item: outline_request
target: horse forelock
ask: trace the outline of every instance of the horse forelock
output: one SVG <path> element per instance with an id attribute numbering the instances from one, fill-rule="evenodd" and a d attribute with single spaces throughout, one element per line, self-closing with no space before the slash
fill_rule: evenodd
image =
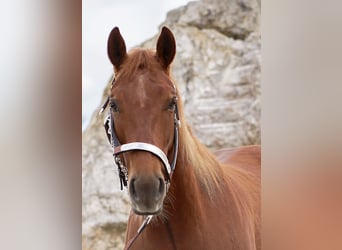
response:
<path id="1" fill-rule="evenodd" d="M 139 72 L 144 70 L 152 72 L 162 72 L 163 70 L 162 66 L 161 66 L 156 57 L 156 54 L 154 50 L 148 49 L 141 49 L 137 48 L 130 51 L 127 57 L 120 68 L 116 73 L 116 77 L 119 78 L 124 78 L 128 80 L 129 80 L 135 77 Z M 165 72 L 169 75 L 169 71 Z"/>

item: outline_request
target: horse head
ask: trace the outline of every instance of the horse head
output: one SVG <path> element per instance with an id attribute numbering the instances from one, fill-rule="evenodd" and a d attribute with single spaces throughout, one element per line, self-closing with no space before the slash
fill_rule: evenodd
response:
<path id="1" fill-rule="evenodd" d="M 127 54 L 125 42 L 120 33 L 116 26 L 110 33 L 108 41 L 108 56 L 114 67 L 115 75 L 115 82 L 112 86 L 109 100 L 111 116 L 114 124 L 114 132 L 121 146 L 117 149 L 120 159 L 128 170 L 128 190 L 133 212 L 143 215 L 160 213 L 163 207 L 163 203 L 171 176 L 170 166 L 175 158 L 177 146 L 174 142 L 178 140 L 176 127 L 177 105 L 177 94 L 176 89 L 170 77 L 170 65 L 175 57 L 176 47 L 174 36 L 168 28 L 163 27 L 157 42 L 156 50 L 135 49 Z M 124 146 L 129 149 L 124 150 Z"/>

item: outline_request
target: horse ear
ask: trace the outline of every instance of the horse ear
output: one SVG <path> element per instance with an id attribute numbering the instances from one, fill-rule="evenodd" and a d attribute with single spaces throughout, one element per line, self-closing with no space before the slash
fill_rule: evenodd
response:
<path id="1" fill-rule="evenodd" d="M 116 70 L 118 70 L 125 59 L 127 55 L 125 42 L 122 36 L 121 35 L 118 27 L 114 27 L 116 28 L 113 28 L 109 36 L 107 46 L 107 50 L 108 56 L 110 60 L 114 66 Z"/>
<path id="2" fill-rule="evenodd" d="M 156 47 L 157 52 L 157 56 L 162 65 L 165 69 L 170 65 L 174 58 L 176 51 L 176 44 L 175 39 L 172 33 L 168 28 L 164 26 L 158 39 L 157 44 L 157 49 Z"/>

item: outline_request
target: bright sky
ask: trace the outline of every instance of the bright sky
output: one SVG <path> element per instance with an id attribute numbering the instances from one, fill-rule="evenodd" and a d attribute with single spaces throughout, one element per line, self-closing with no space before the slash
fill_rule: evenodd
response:
<path id="1" fill-rule="evenodd" d="M 151 0 L 127 0 L 123 1 L 113 0 L 83 0 L 82 35 L 82 128 L 84 129 L 95 109 L 99 106 L 104 88 L 113 71 L 112 66 L 107 57 L 107 41 L 109 33 L 114 26 L 118 26 L 126 42 L 127 49 L 129 49 L 151 37 L 159 32 L 158 27 L 165 19 L 168 11 L 186 4 L 190 0 L 165 0 L 161 1 Z"/>

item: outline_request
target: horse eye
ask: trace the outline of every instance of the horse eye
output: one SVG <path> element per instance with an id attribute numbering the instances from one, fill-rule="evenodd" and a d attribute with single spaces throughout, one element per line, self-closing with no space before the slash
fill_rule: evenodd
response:
<path id="1" fill-rule="evenodd" d="M 168 110 L 171 111 L 175 111 L 175 107 L 177 100 L 176 96 L 175 98 L 174 96 L 170 102 L 169 102 L 168 106 Z"/>
<path id="2" fill-rule="evenodd" d="M 112 111 L 114 112 L 118 112 L 119 110 L 117 103 L 115 101 L 111 101 L 110 106 Z"/>

